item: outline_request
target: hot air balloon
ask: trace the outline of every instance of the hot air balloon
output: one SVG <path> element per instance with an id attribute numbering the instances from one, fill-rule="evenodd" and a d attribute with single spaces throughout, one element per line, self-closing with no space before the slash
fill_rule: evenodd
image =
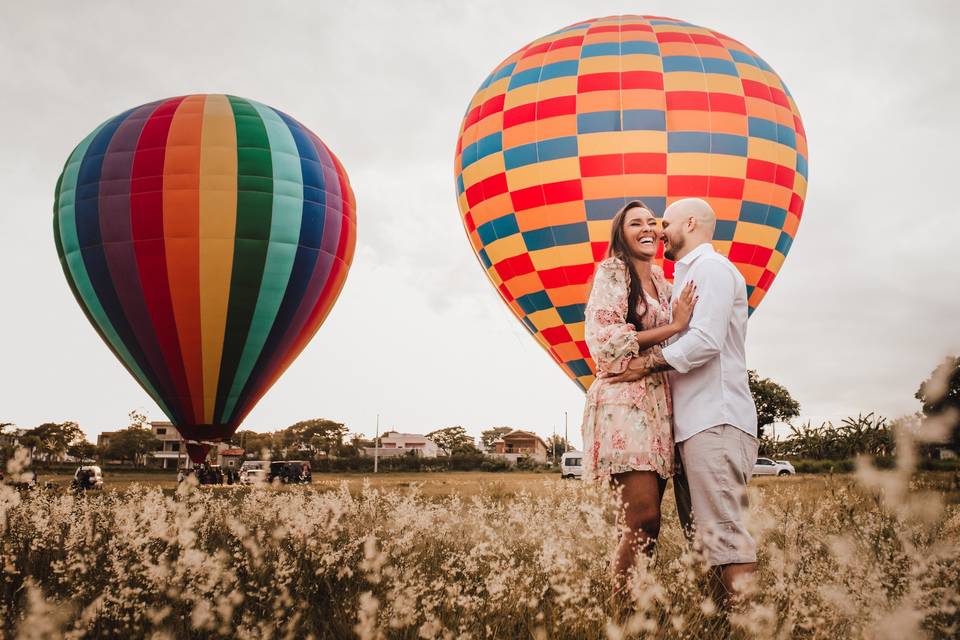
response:
<path id="1" fill-rule="evenodd" d="M 108 347 L 187 439 L 190 456 L 196 463 L 205 459 L 209 442 L 227 440 L 262 396 L 304 348 L 328 315 L 344 284 L 354 252 L 356 234 L 355 201 L 343 165 L 317 136 L 287 114 L 254 101 L 228 95 L 200 94 L 160 100 L 125 111 L 98 126 L 70 154 L 56 188 L 53 228 L 57 249 L 67 281 L 82 310 Z"/>
<path id="2" fill-rule="evenodd" d="M 735 263 L 746 279 L 751 313 L 759 305 L 788 254 L 800 221 L 807 185 L 807 143 L 799 112 L 785 84 L 764 60 L 742 43 L 715 31 L 678 20 L 646 16 L 616 16 L 580 22 L 533 41 L 505 59 L 486 78 L 470 102 L 460 128 L 455 157 L 456 192 L 465 230 L 484 270 L 514 314 L 570 378 L 584 390 L 591 384 L 595 368 L 584 340 L 583 322 L 588 280 L 607 249 L 612 215 L 629 200 L 641 199 L 660 217 L 667 205 L 686 196 L 707 199 L 719 216 L 713 246 Z M 672 265 L 660 258 L 666 274 L 672 278 Z"/>

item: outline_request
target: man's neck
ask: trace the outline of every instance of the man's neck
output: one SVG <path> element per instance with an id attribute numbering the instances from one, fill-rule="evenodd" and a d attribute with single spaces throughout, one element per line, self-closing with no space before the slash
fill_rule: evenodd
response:
<path id="1" fill-rule="evenodd" d="M 707 240 L 699 240 L 692 242 L 689 246 L 685 246 L 681 252 L 675 257 L 675 261 L 679 262 L 699 248 L 703 245 L 710 242 Z"/>

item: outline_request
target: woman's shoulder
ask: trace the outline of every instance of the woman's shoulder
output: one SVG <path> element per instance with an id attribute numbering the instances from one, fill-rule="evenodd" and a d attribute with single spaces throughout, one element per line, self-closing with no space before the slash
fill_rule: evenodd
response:
<path id="1" fill-rule="evenodd" d="M 597 270 L 614 271 L 621 271 L 625 269 L 626 265 L 624 261 L 619 256 L 611 256 L 606 258 L 597 265 Z"/>

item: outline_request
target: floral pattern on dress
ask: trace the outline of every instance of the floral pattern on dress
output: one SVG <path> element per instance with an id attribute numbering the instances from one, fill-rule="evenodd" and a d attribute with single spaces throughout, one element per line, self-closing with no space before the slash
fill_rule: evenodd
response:
<path id="1" fill-rule="evenodd" d="M 588 391 L 581 430 L 584 444 L 584 480 L 609 480 L 609 475 L 634 470 L 653 470 L 666 479 L 674 474 L 674 445 L 672 431 L 672 407 L 667 373 L 657 372 L 634 382 L 611 383 L 604 377 L 623 372 L 631 358 L 640 357 L 651 360 L 661 351 L 659 345 L 640 353 L 636 328 L 626 321 L 629 289 L 629 271 L 622 260 L 611 256 L 598 265 L 585 314 L 585 340 L 597 367 L 597 377 Z M 651 271 L 657 292 L 659 305 L 648 299 L 643 304 L 646 310 L 641 319 L 641 331 L 670 323 L 671 284 L 666 280 L 660 267 L 653 265 Z"/>

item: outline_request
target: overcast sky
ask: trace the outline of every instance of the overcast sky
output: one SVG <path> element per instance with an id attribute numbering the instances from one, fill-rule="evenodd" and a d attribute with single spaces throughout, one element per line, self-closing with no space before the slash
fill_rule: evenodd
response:
<path id="1" fill-rule="evenodd" d="M 491 287 L 465 239 L 454 194 L 453 155 L 462 113 L 484 77 L 509 54 L 537 37 L 586 18 L 625 13 L 667 15 L 724 32 L 750 46 L 782 76 L 798 103 L 810 141 L 810 184 L 803 219 L 788 260 L 749 325 L 747 365 L 785 385 L 814 421 L 872 410 L 892 417 L 916 410 L 915 389 L 945 355 L 960 352 L 960 209 L 956 192 L 960 64 L 953 36 L 960 14 L 954 2 L 541 2 L 503 2 L 258 2 L 43 2 L 9 2 L 0 7 L 0 125 L 4 137 L 0 152 L 0 276 L 3 310 L 0 316 L 0 420 L 29 428 L 46 421 L 76 420 L 89 436 L 126 425 L 128 411 L 139 407 L 155 420 L 164 416 L 101 342 L 73 299 L 57 259 L 51 227 L 54 183 L 70 150 L 101 121 L 135 105 L 186 93 L 223 92 L 258 100 L 292 115 L 320 136 L 343 161 L 357 198 L 358 240 L 356 258 L 338 303 L 317 336 L 246 420 L 246 428 L 270 431 L 310 417 L 329 417 L 372 436 L 378 411 L 381 427 L 421 433 L 460 424 L 473 435 L 499 424 L 561 434 L 567 411 L 571 439 L 579 446 L 583 395 L 522 328 Z"/>

